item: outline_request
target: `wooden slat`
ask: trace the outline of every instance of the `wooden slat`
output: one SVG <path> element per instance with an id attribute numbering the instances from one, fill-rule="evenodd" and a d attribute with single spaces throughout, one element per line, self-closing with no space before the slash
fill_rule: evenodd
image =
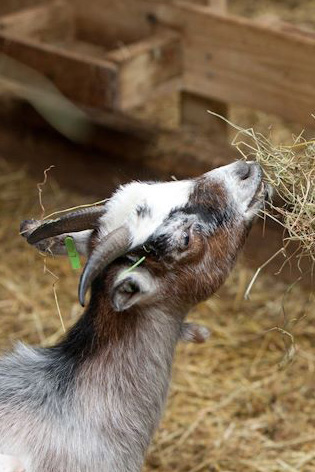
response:
<path id="1" fill-rule="evenodd" d="M 122 47 L 110 53 L 103 52 L 103 59 L 98 58 L 93 44 L 88 50 L 81 41 L 67 42 L 61 47 L 22 38 L 12 38 L 6 35 L 0 35 L 0 51 L 45 75 L 70 99 L 86 106 L 102 109 L 126 110 L 145 102 L 151 94 L 156 94 L 168 87 L 173 89 L 177 84 L 173 79 L 181 76 L 182 68 L 182 57 L 180 40 L 177 34 L 171 33 L 163 33 L 127 47 Z"/>
<path id="2" fill-rule="evenodd" d="M 82 38 L 71 5 L 61 1 L 57 1 L 47 5 L 30 9 L 4 17 L 0 21 L 0 51 L 22 62 L 47 76 L 68 98 L 86 106 L 102 109 L 123 110 L 139 105 L 148 99 L 151 93 L 157 94 L 160 88 L 168 87 L 174 90 L 174 79 L 179 77 L 182 71 L 182 59 L 180 38 L 176 33 L 163 31 L 150 37 L 128 45 L 119 42 L 119 47 L 109 53 L 105 38 L 97 45 L 91 37 Z"/>
<path id="3" fill-rule="evenodd" d="M 180 28 L 184 36 L 184 86 L 189 92 L 200 93 L 227 102 L 236 103 L 282 116 L 288 119 L 306 124 L 314 127 L 315 122 L 311 116 L 315 108 L 315 35 L 312 37 L 297 33 L 289 34 L 282 31 L 276 31 L 242 18 L 215 14 L 207 8 L 179 4 L 175 6 L 162 6 L 157 9 L 157 16 L 161 22 Z"/>
<path id="4" fill-rule="evenodd" d="M 67 49 L 66 44 L 75 42 L 76 38 L 74 14 L 70 4 L 64 1 L 55 1 L 42 6 L 27 9 L 20 12 L 5 16 L 0 18 L 0 52 L 15 59 L 41 73 L 53 82 L 58 87 L 60 91 L 70 99 L 83 105 L 105 109 L 113 109 L 115 105 L 117 96 L 117 67 L 108 61 L 92 57 L 88 53 Z M 4 65 L 0 72 L 6 76 L 8 72 Z M 17 81 L 24 79 L 16 76 Z"/>
<path id="5" fill-rule="evenodd" d="M 228 8 L 228 1 L 226 0 L 208 0 L 208 5 L 216 11 L 226 13 Z"/>
<path id="6" fill-rule="evenodd" d="M 39 48 L 38 43 L 28 39 L 20 39 L 0 34 L 0 51 L 41 73 L 52 81 L 67 98 L 84 105 L 94 107 L 112 109 L 114 108 L 117 94 L 117 69 L 115 65 L 105 61 L 91 60 L 77 53 L 66 51 L 48 44 L 41 44 Z"/>
<path id="7" fill-rule="evenodd" d="M 132 0 L 113 1 L 111 0 L 92 0 L 87 8 L 86 0 L 69 0 L 73 6 L 76 17 L 76 22 L 78 34 L 82 40 L 89 41 L 102 45 L 106 45 L 113 49 L 129 44 L 133 42 L 140 41 L 149 36 L 156 33 L 158 28 L 151 22 L 149 16 L 151 8 L 142 1 Z"/>
<path id="8" fill-rule="evenodd" d="M 149 98 L 151 94 L 157 94 L 159 86 L 163 86 L 182 74 L 182 51 L 180 37 L 174 33 L 162 32 L 142 41 L 122 47 L 106 55 L 107 59 L 117 65 L 118 73 L 118 91 L 117 108 L 121 110 L 126 110 L 143 103 Z"/>
<path id="9" fill-rule="evenodd" d="M 96 30 L 102 28 L 117 38 L 129 38 L 144 35 L 163 27 L 172 28 L 183 34 L 184 52 L 184 87 L 188 92 L 200 94 L 225 102 L 235 103 L 272 113 L 314 127 L 314 121 L 311 115 L 315 108 L 315 37 L 311 34 L 301 34 L 295 31 L 279 31 L 243 18 L 215 13 L 209 8 L 181 2 L 168 2 L 157 0 L 120 0 L 116 2 L 109 0 L 93 0 L 93 5 L 86 16 L 91 31 L 96 24 Z M 72 0 L 82 21 L 85 13 L 85 0 Z"/>
<path id="10" fill-rule="evenodd" d="M 203 0 L 199 2 L 198 3 L 202 5 L 211 7 L 213 11 L 220 12 L 226 12 L 227 10 L 227 0 Z M 197 3 L 195 2 L 191 2 L 195 4 Z"/>
<path id="11" fill-rule="evenodd" d="M 279 31 L 264 25 L 258 25 L 249 20 L 215 13 L 209 7 L 158 0 L 121 0 L 114 2 L 107 0 L 93 0 L 87 9 L 85 0 L 73 0 L 77 23 L 85 25 L 79 36 L 81 40 L 93 41 L 93 31 L 102 44 L 110 40 L 128 48 L 128 40 L 142 40 L 144 36 L 172 28 L 182 34 L 184 49 L 184 89 L 188 92 L 224 102 L 236 103 L 277 114 L 314 127 L 314 121 L 311 115 L 315 107 L 315 37 L 310 33 Z M 138 56 L 129 62 L 120 62 L 122 69 L 119 82 L 126 85 L 119 98 L 115 78 L 117 67 L 95 58 L 90 62 L 86 56 L 69 52 L 65 54 L 53 46 L 43 45 L 40 54 L 35 55 L 35 45 L 31 40 L 18 44 L 14 37 L 7 41 L 3 35 L 2 46 L 7 45 L 15 57 L 50 76 L 67 96 L 91 106 L 98 106 L 107 108 L 128 107 L 138 102 L 140 97 L 138 85 L 128 85 L 129 76 L 135 81 L 136 69 L 145 70 Z M 149 68 L 146 84 L 155 84 Z M 80 35 L 89 32 L 92 36 L 85 38 Z M 140 57 L 149 57 L 141 53 Z"/>
<path id="12" fill-rule="evenodd" d="M 73 11 L 69 3 L 61 0 L 44 5 L 30 8 L 7 15 L 0 18 L 0 30 L 2 34 L 7 34 L 20 37 L 25 36 L 35 39 L 47 40 L 53 37 L 58 38 L 62 37 L 64 39 L 69 38 L 74 35 L 74 19 Z"/>
<path id="13" fill-rule="evenodd" d="M 222 101 L 217 100 L 203 95 L 202 92 L 197 94 L 183 90 L 180 95 L 180 116 L 181 124 L 195 127 L 198 130 L 220 137 L 224 140 L 227 136 L 227 127 L 226 122 L 208 114 L 206 110 L 210 110 L 224 117 L 228 117 L 228 105 Z M 213 11 L 217 11 L 223 14 L 227 13 L 227 0 L 205 0 L 201 3 L 210 7 Z"/>

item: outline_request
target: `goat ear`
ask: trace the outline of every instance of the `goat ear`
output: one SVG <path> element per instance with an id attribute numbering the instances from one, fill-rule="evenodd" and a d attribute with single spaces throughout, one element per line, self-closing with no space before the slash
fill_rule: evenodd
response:
<path id="1" fill-rule="evenodd" d="M 124 311 L 130 308 L 136 304 L 138 304 L 148 299 L 154 290 L 154 284 L 150 275 L 145 271 L 137 271 L 124 275 L 122 274 L 118 275 L 113 287 L 111 299 L 115 311 Z"/>

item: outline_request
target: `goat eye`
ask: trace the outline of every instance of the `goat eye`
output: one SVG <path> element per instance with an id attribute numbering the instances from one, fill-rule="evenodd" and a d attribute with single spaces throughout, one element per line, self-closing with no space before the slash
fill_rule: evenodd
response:
<path id="1" fill-rule="evenodd" d="M 182 235 L 181 241 L 181 245 L 180 245 L 182 250 L 184 250 L 188 248 L 190 241 L 190 236 L 189 232 L 184 232 Z"/>

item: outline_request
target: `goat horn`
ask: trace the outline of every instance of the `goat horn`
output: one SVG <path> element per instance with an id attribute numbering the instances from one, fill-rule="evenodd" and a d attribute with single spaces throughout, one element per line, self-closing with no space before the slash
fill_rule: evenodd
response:
<path id="1" fill-rule="evenodd" d="M 126 226 L 121 226 L 111 232 L 106 236 L 103 239 L 94 249 L 89 258 L 81 275 L 79 287 L 79 300 L 81 305 L 84 306 L 86 293 L 92 282 L 102 270 L 117 258 L 125 254 L 130 249 L 131 243 L 130 232 Z"/>
<path id="2" fill-rule="evenodd" d="M 35 244 L 44 239 L 52 237 L 69 232 L 77 232 L 89 229 L 94 229 L 97 221 L 105 212 L 104 207 L 97 206 L 82 209 L 64 216 L 55 220 L 50 220 L 45 222 L 32 232 L 27 238 L 28 243 Z"/>

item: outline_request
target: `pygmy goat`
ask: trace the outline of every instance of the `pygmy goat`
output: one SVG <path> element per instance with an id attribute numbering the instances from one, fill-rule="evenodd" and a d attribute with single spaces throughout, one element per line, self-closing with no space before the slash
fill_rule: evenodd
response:
<path id="1" fill-rule="evenodd" d="M 22 223 L 22 230 L 28 241 L 38 249 L 58 254 L 65 253 L 64 238 L 69 234 L 74 238 L 78 251 L 88 257 L 79 285 L 79 300 L 84 305 L 87 291 L 91 287 L 90 301 L 81 318 L 58 344 L 50 348 L 31 348 L 21 344 L 0 360 L 0 453 L 18 457 L 26 472 L 135 472 L 141 469 L 147 447 L 160 419 L 168 389 L 175 346 L 180 337 L 193 340 L 203 333 L 195 326 L 182 323 L 190 307 L 213 294 L 227 277 L 244 242 L 254 217 L 262 206 L 268 193 L 259 165 L 249 162 L 238 161 L 193 179 L 160 183 L 131 183 L 120 187 L 104 205 L 71 213 L 58 219 L 44 222 L 31 220 Z M 126 270 L 144 256 L 144 261 L 130 272 Z"/>

